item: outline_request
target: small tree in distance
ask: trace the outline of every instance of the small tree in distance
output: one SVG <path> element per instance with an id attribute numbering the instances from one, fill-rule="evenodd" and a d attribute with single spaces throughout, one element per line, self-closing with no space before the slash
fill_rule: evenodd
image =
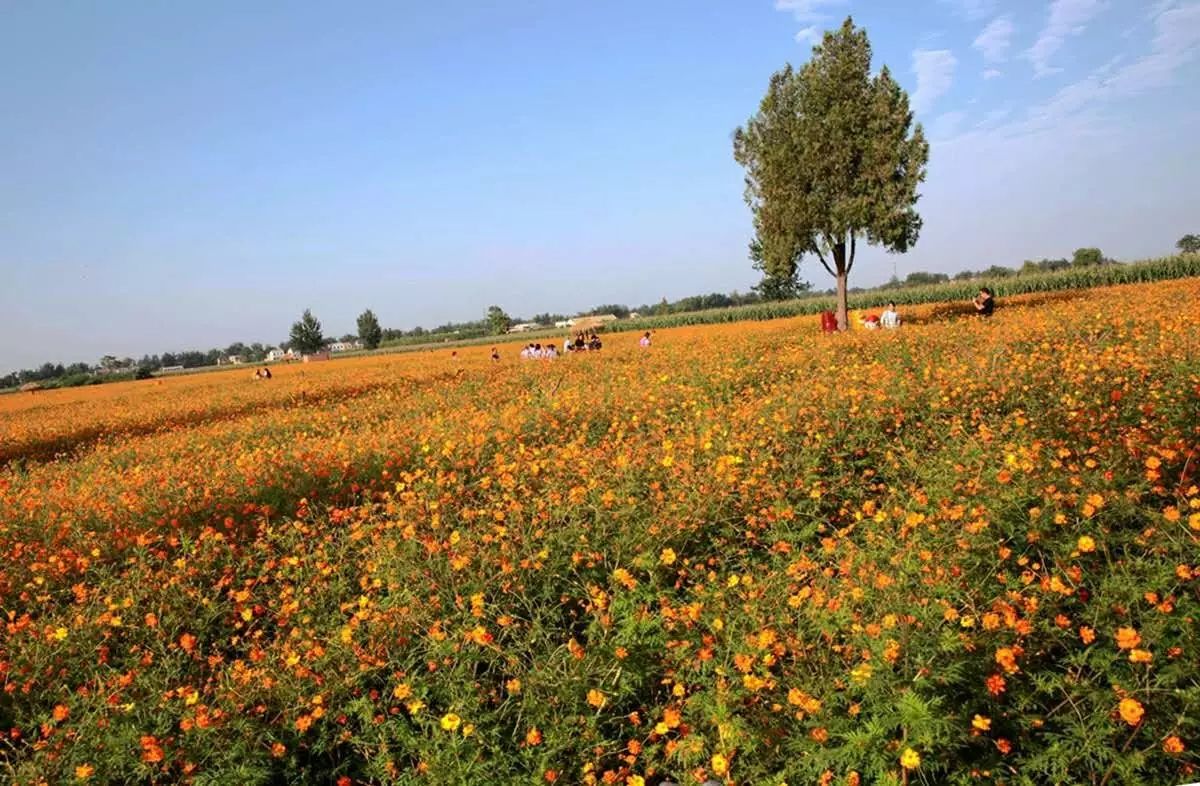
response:
<path id="1" fill-rule="evenodd" d="M 366 349 L 376 349 L 381 342 L 383 333 L 377 318 L 371 309 L 367 309 L 357 319 L 358 336 Z"/>
<path id="2" fill-rule="evenodd" d="M 309 309 L 305 309 L 300 320 L 293 324 L 290 333 L 290 344 L 292 349 L 303 354 L 313 354 L 323 349 L 325 345 L 325 340 L 320 322 L 314 317 Z"/>
<path id="3" fill-rule="evenodd" d="M 1102 251 L 1098 248 L 1092 247 L 1090 248 L 1078 248 L 1074 253 L 1072 261 L 1072 266 L 1076 267 L 1093 266 L 1102 264 L 1106 261 Z"/>
<path id="4" fill-rule="evenodd" d="M 1178 250 L 1183 254 L 1193 254 L 1200 253 L 1200 236 L 1193 234 L 1187 234 L 1180 239 L 1177 243 Z"/>
<path id="5" fill-rule="evenodd" d="M 789 64 L 773 75 L 756 115 L 734 133 L 734 157 L 745 169 L 745 197 L 754 214 L 755 232 L 761 243 L 764 271 L 780 276 L 805 253 L 814 253 L 836 281 L 838 325 L 847 328 L 847 280 L 854 263 L 858 239 L 882 246 L 890 252 L 905 252 L 916 243 L 922 223 L 915 209 L 918 185 L 924 180 L 929 149 L 920 124 L 913 129 L 908 97 L 885 65 L 875 77 L 871 73 L 871 48 L 866 33 L 847 18 L 839 30 L 826 32 L 809 62 L 796 71 Z"/>
<path id="6" fill-rule="evenodd" d="M 512 321 L 508 314 L 499 306 L 493 305 L 488 308 L 486 319 L 490 330 L 492 334 L 498 335 L 506 333 L 511 326 Z"/>

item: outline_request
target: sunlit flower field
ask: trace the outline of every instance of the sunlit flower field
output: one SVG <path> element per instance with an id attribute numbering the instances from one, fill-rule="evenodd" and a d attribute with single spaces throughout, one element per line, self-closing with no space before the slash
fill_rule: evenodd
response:
<path id="1" fill-rule="evenodd" d="M 523 363 L 511 344 L 494 364 L 487 346 L 276 367 L 274 380 L 254 381 L 251 369 L 0 397 L 0 781 L 19 783 L 375 784 L 698 783 L 710 778 L 734 784 L 1171 784 L 1200 780 L 1200 279 L 1008 298 L 988 322 L 955 303 L 914 308 L 902 329 L 821 336 L 816 317 L 659 331 L 644 350 L 633 333 L 608 336 L 603 352 Z"/>

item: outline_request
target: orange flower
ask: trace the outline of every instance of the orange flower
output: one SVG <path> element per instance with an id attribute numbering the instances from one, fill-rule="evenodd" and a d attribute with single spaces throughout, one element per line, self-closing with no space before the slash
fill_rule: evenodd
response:
<path id="1" fill-rule="evenodd" d="M 84 764 L 76 767 L 74 773 L 76 778 L 80 780 L 87 780 L 93 775 L 95 771 L 93 766 L 89 764 Z"/>
<path id="2" fill-rule="evenodd" d="M 1013 674 L 1020 670 L 1016 660 L 1016 653 L 1012 648 L 1002 647 L 997 650 L 995 654 L 995 660 L 1007 674 Z"/>
<path id="3" fill-rule="evenodd" d="M 1131 698 L 1125 698 L 1120 701 L 1119 706 L 1119 713 L 1121 718 L 1127 723 L 1132 726 L 1138 725 L 1142 720 L 1144 713 L 1144 709 L 1140 702 Z"/>
<path id="4" fill-rule="evenodd" d="M 587 694 L 587 703 L 598 710 L 603 707 L 607 701 L 605 696 L 601 691 L 594 689 L 590 689 Z"/>
<path id="5" fill-rule="evenodd" d="M 70 712 L 69 708 L 65 705 L 59 704 L 53 708 L 52 717 L 55 722 L 61 722 L 69 716 Z"/>
<path id="6" fill-rule="evenodd" d="M 1085 645 L 1093 643 L 1095 641 L 1096 635 L 1095 630 L 1088 626 L 1081 626 L 1079 630 L 1079 634 L 1082 641 Z"/>
<path id="7" fill-rule="evenodd" d="M 525 739 L 526 744 L 530 746 L 535 746 L 540 744 L 543 740 L 543 735 L 537 727 L 532 727 L 527 733 Z"/>
<path id="8" fill-rule="evenodd" d="M 1162 747 L 1165 752 L 1172 755 L 1176 755 L 1185 752 L 1185 746 L 1182 740 L 1178 736 L 1170 735 L 1164 741 Z"/>
<path id="9" fill-rule="evenodd" d="M 180 636 L 179 642 L 180 646 L 185 652 L 190 653 L 194 650 L 197 640 L 195 636 L 189 633 L 185 633 Z"/>
<path id="10" fill-rule="evenodd" d="M 1135 648 L 1141 643 L 1142 639 L 1136 630 L 1130 627 L 1122 627 L 1117 630 L 1115 638 L 1118 647 L 1123 650 L 1127 650 Z"/>

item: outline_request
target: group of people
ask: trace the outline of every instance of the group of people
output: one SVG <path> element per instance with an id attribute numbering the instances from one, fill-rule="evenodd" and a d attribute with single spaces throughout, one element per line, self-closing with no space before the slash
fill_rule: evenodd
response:
<path id="1" fill-rule="evenodd" d="M 576 334 L 573 341 L 569 335 L 564 341 L 563 348 L 564 352 L 595 351 L 602 349 L 602 342 L 598 334 L 594 330 L 587 334 L 581 331 Z"/>
<path id="2" fill-rule="evenodd" d="M 532 342 L 523 347 L 519 354 L 521 360 L 554 359 L 568 353 L 598 351 L 602 349 L 603 343 L 599 335 L 594 331 L 586 333 L 580 331 L 573 337 L 569 335 L 565 338 L 561 353 L 555 344 Z M 647 348 L 651 346 L 651 331 L 646 331 L 640 338 L 638 343 L 641 348 Z M 502 359 L 498 348 L 493 347 L 490 354 L 491 361 L 496 364 Z"/>
<path id="3" fill-rule="evenodd" d="M 871 314 L 860 319 L 861 324 L 868 329 L 894 329 L 900 327 L 902 319 L 896 308 L 895 301 L 888 303 L 886 309 L 878 316 Z M 978 293 L 971 301 L 976 313 L 983 317 L 991 317 L 995 310 L 995 299 L 993 291 L 988 287 L 981 287 Z"/>
<path id="4" fill-rule="evenodd" d="M 255 379 L 272 379 L 272 373 L 268 367 L 265 365 L 255 371 L 254 376 Z"/>
<path id="5" fill-rule="evenodd" d="M 534 359 L 553 359 L 558 357 L 559 353 L 556 347 L 552 344 L 530 343 L 523 348 L 519 354 L 521 359 L 525 360 Z M 499 354 L 494 348 L 492 358 L 494 362 L 499 360 Z"/>
<path id="6" fill-rule="evenodd" d="M 865 317 L 860 320 L 863 326 L 868 329 L 876 329 L 880 328 L 889 329 L 894 329 L 900 327 L 902 319 L 896 308 L 895 302 L 889 302 L 886 309 L 878 316 L 872 314 Z"/>

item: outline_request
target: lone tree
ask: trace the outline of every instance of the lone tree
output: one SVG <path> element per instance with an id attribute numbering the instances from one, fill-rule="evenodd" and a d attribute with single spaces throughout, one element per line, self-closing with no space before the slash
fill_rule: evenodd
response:
<path id="1" fill-rule="evenodd" d="M 1093 266 L 1102 264 L 1106 261 L 1101 249 L 1092 247 L 1090 248 L 1080 248 L 1075 250 L 1072 261 L 1072 266 L 1077 267 Z"/>
<path id="2" fill-rule="evenodd" d="M 500 307 L 493 305 L 488 308 L 486 319 L 491 333 L 497 335 L 506 333 L 511 326 L 512 321 L 508 314 Z"/>
<path id="3" fill-rule="evenodd" d="M 325 341 L 320 322 L 314 317 L 309 309 L 305 309 L 300 320 L 292 325 L 289 342 L 292 349 L 303 354 L 311 354 L 319 351 L 325 347 Z"/>
<path id="4" fill-rule="evenodd" d="M 1200 253 L 1200 236 L 1193 234 L 1187 234 L 1180 239 L 1177 243 L 1177 247 L 1181 254 L 1191 254 Z"/>
<path id="5" fill-rule="evenodd" d="M 756 115 L 734 133 L 734 157 L 746 170 L 745 197 L 754 214 L 754 224 L 761 247 L 763 269 L 771 275 L 786 279 L 804 253 L 814 253 L 837 282 L 837 316 L 839 328 L 847 328 L 847 278 L 854 264 L 858 239 L 901 254 L 916 243 L 922 222 L 915 210 L 918 184 L 924 180 L 929 148 L 920 125 L 914 128 L 908 98 L 885 65 L 877 76 L 871 77 L 871 50 L 867 35 L 848 17 L 839 30 L 826 32 L 809 61 L 797 71 L 790 64 L 774 74 Z"/>
<path id="6" fill-rule="evenodd" d="M 362 342 L 365 348 L 375 350 L 379 345 L 382 339 L 382 330 L 377 318 L 371 309 L 367 309 L 357 318 L 358 337 Z"/>

